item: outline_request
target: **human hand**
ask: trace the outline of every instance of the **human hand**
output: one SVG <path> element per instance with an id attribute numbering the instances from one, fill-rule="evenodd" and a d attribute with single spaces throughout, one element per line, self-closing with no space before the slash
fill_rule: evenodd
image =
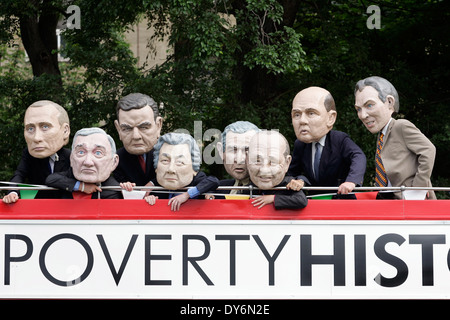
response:
<path id="1" fill-rule="evenodd" d="M 304 181 L 302 179 L 296 180 L 291 180 L 286 186 L 287 189 L 290 190 L 298 191 L 302 189 L 304 185 Z"/>
<path id="2" fill-rule="evenodd" d="M 144 186 L 149 187 L 151 187 L 155 185 L 150 181 Z M 146 193 L 145 196 L 148 196 L 152 190 L 153 189 L 149 189 Z"/>
<path id="3" fill-rule="evenodd" d="M 3 197 L 3 202 L 7 204 L 16 203 L 19 198 L 18 194 L 16 192 L 12 192 Z"/>
<path id="4" fill-rule="evenodd" d="M 211 194 L 205 194 L 204 196 L 206 200 L 214 200 L 215 198 L 215 196 Z"/>
<path id="5" fill-rule="evenodd" d="M 181 204 L 185 203 L 189 198 L 189 196 L 188 192 L 185 192 L 181 194 L 174 197 L 169 200 L 168 205 L 171 205 L 171 210 L 174 211 L 178 211 L 180 208 Z"/>
<path id="6" fill-rule="evenodd" d="M 124 183 L 120 183 L 120 187 L 123 189 L 124 189 L 129 192 L 133 191 L 133 187 L 137 186 L 136 185 L 135 183 L 127 182 L 122 182 Z"/>
<path id="7" fill-rule="evenodd" d="M 262 196 L 256 197 L 255 200 L 252 201 L 253 206 L 259 206 L 258 209 L 259 209 L 268 204 L 270 204 L 274 202 L 275 195 L 264 195 Z"/>
<path id="8" fill-rule="evenodd" d="M 147 203 L 151 205 L 154 205 L 156 203 L 156 199 L 158 199 L 158 196 L 150 195 L 146 196 L 144 198 Z"/>
<path id="9" fill-rule="evenodd" d="M 339 187 L 337 193 L 340 194 L 347 194 L 351 192 L 355 187 L 356 186 L 355 183 L 349 182 L 343 182 Z"/>

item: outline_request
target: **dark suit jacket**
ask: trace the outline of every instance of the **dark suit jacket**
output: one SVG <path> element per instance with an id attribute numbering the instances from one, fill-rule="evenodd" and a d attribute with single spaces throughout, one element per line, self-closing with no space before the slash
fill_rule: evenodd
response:
<path id="1" fill-rule="evenodd" d="M 197 198 L 205 198 L 201 194 L 216 190 L 219 184 L 219 180 L 213 176 L 207 176 L 203 171 L 199 171 L 192 181 L 187 187 L 196 186 L 200 194 Z M 156 196 L 161 199 L 168 199 L 171 195 L 170 193 L 156 192 L 156 190 L 152 192 Z M 181 192 L 185 192 L 185 190 L 173 190 L 173 194 L 174 193 L 180 194 Z M 155 186 L 160 186 L 155 178 L 152 182 L 153 182 Z"/>
<path id="2" fill-rule="evenodd" d="M 308 202 L 306 196 L 302 190 L 298 191 L 288 190 L 258 190 L 253 191 L 253 195 L 275 195 L 274 203 L 273 203 L 276 210 L 283 209 L 300 209 L 306 207 Z M 281 183 L 275 187 L 282 187 L 287 185 L 294 177 L 289 176 L 285 176 Z M 254 184 L 251 185 L 255 186 Z"/>
<path id="3" fill-rule="evenodd" d="M 136 183 L 136 186 L 143 186 L 156 177 L 155 171 L 153 163 L 153 150 L 152 150 L 146 154 L 146 172 L 144 173 L 140 165 L 137 155 L 133 155 L 127 152 L 125 148 L 121 148 L 116 152 L 119 156 L 119 163 L 113 174 L 116 180 L 120 182 L 132 182 Z"/>
<path id="4" fill-rule="evenodd" d="M 27 183 L 31 184 L 44 185 L 47 177 L 50 173 L 49 166 L 49 157 L 41 159 L 31 156 L 27 148 L 24 148 L 20 162 L 10 182 L 14 182 L 26 184 Z M 54 172 L 60 172 L 68 170 L 70 167 L 70 149 L 62 148 L 57 152 L 59 160 L 54 162 Z M 59 196 L 57 191 L 47 190 L 40 190 L 36 195 L 35 199 L 45 199 L 58 198 Z M 19 194 L 19 190 L 15 192 Z"/>
<path id="5" fill-rule="evenodd" d="M 304 143 L 298 140 L 295 141 L 294 146 L 292 161 L 287 174 L 296 177 L 303 175 L 307 178 L 306 184 L 313 186 L 329 186 L 336 187 L 345 182 L 353 182 L 357 186 L 362 186 L 366 167 L 366 157 L 362 150 L 354 143 L 346 133 L 334 130 L 331 130 L 327 135 L 324 148 L 322 152 L 319 168 L 319 181 L 315 180 L 313 172 L 312 159 L 312 143 Z M 329 193 L 325 190 L 316 192 L 309 192 L 309 194 L 320 193 Z"/>
<path id="6" fill-rule="evenodd" d="M 46 180 L 47 185 L 61 190 L 60 195 L 60 199 L 73 199 L 72 193 L 77 180 L 74 176 L 71 168 L 64 172 L 54 173 L 48 176 Z M 122 192 L 117 190 L 103 190 L 100 194 L 100 199 L 123 199 Z M 105 181 L 101 183 L 101 186 L 119 186 L 119 182 L 116 181 L 114 177 L 111 176 Z M 99 199 L 99 192 L 94 192 L 91 197 L 91 199 Z"/>

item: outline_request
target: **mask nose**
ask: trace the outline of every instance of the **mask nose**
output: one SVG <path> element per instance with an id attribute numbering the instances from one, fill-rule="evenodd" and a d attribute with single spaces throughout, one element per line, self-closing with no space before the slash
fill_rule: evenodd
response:
<path id="1" fill-rule="evenodd" d="M 246 154 L 245 150 L 238 150 L 236 153 L 235 158 L 235 162 L 238 164 L 244 164 L 246 159 Z"/>
<path id="2" fill-rule="evenodd" d="M 168 173 L 174 174 L 176 170 L 175 167 L 175 163 L 172 161 L 171 160 L 168 166 Z"/>
<path id="3" fill-rule="evenodd" d="M 43 132 L 38 128 L 37 127 L 33 136 L 33 141 L 38 142 L 43 140 Z"/>
<path id="4" fill-rule="evenodd" d="M 139 128 L 135 127 L 134 126 L 132 133 L 132 138 L 136 140 L 139 140 L 141 137 L 141 135 L 139 131 Z"/>
<path id="5" fill-rule="evenodd" d="M 85 158 L 83 162 L 83 165 L 90 167 L 92 167 L 94 164 L 93 159 L 92 157 L 94 156 L 89 153 L 87 153 Z"/>

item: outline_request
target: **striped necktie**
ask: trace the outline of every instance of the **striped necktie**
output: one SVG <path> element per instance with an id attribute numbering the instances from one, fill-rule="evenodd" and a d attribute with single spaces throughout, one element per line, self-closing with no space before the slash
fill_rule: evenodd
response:
<path id="1" fill-rule="evenodd" d="M 385 169 L 382 162 L 381 155 L 381 151 L 383 147 L 383 139 L 384 135 L 385 134 L 381 133 L 379 138 L 377 144 L 375 167 L 376 171 L 375 180 L 377 186 L 382 187 L 386 187 L 387 185 L 387 177 Z"/>

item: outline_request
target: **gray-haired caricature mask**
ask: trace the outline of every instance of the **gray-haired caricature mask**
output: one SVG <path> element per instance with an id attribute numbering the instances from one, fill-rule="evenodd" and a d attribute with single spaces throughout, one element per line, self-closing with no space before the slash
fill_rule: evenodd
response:
<path id="1" fill-rule="evenodd" d="M 110 143 L 105 135 L 96 133 L 85 136 L 79 135 L 74 142 L 74 146 L 70 157 L 72 170 L 74 175 L 77 180 L 89 183 L 100 183 L 107 180 L 113 171 L 118 166 L 119 159 L 117 154 L 112 155 L 112 149 Z"/>
<path id="2" fill-rule="evenodd" d="M 188 144 L 182 144 L 172 145 L 164 142 L 159 152 L 159 157 L 156 169 L 156 177 L 159 184 L 167 189 L 174 190 L 188 186 L 192 181 L 197 172 L 194 171 L 192 164 L 191 152 Z"/>

